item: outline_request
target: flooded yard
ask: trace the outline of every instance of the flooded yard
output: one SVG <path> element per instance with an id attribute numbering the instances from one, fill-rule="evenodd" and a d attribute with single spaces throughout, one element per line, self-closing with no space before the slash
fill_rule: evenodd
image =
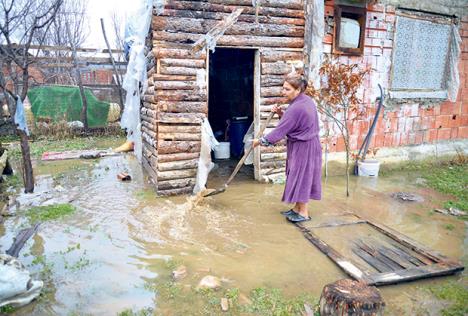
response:
<path id="1" fill-rule="evenodd" d="M 32 219 L 27 214 L 28 209 L 37 205 L 70 203 L 75 209 L 72 213 L 56 219 L 43 220 L 36 235 L 30 239 L 18 257 L 37 278 L 45 281 L 43 292 L 39 299 L 27 306 L 13 311 L 12 315 L 165 315 L 270 315 L 277 306 L 265 306 L 265 296 L 275 302 L 303 305 L 304 301 L 314 307 L 325 284 L 347 277 L 336 265 L 304 238 L 300 231 L 279 213 L 288 207 L 280 202 L 284 185 L 259 183 L 251 180 L 251 171 L 246 166 L 225 193 L 200 200 L 190 197 L 156 197 L 137 160 L 132 154 L 92 160 L 75 160 L 37 163 L 35 170 L 37 184 L 34 196 L 12 195 L 9 210 L 10 216 L 0 226 L 0 251 L 6 251 L 19 230 L 30 226 Z M 451 258 L 467 262 L 467 226 L 463 220 L 432 212 L 446 197 L 420 185 L 420 178 L 411 174 L 398 173 L 380 178 L 351 178 L 351 197 L 345 198 L 345 177 L 332 177 L 324 180 L 323 201 L 310 203 L 311 216 L 333 216 L 352 211 L 365 218 L 374 219 Z M 448 304 L 435 299 L 427 288 L 453 282 L 466 282 L 466 277 L 458 275 L 380 287 L 387 306 L 387 315 L 437 315 Z M 221 288 L 217 291 L 197 290 L 197 283 L 208 274 L 220 278 Z M 338 249 L 341 242 L 352 238 L 353 232 L 348 229 L 323 231 Z M 213 172 L 208 184 L 209 188 L 217 188 L 228 176 L 231 169 L 222 166 Z M 400 191 L 415 193 L 425 198 L 423 202 L 403 203 L 391 197 L 391 193 Z M 188 276 L 173 282 L 171 272 L 184 265 Z M 222 312 L 219 302 L 224 297 L 232 299 L 229 312 Z M 133 181 L 123 182 L 116 180 L 119 172 L 128 172 Z M 295 307 L 285 307 L 283 315 L 295 314 Z"/>

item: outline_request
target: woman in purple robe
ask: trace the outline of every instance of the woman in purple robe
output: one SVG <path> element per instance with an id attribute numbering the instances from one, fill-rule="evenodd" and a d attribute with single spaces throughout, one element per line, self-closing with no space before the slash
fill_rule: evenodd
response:
<path id="1" fill-rule="evenodd" d="M 255 139 L 253 143 L 254 147 L 260 144 L 270 146 L 280 141 L 286 136 L 287 140 L 286 183 L 282 201 L 286 203 L 296 203 L 291 210 L 281 212 L 290 222 L 300 222 L 310 220 L 307 204 L 310 199 L 321 200 L 321 179 L 322 151 L 319 136 L 319 124 L 316 106 L 313 100 L 304 94 L 307 83 L 299 74 L 291 74 L 286 77 L 282 92 L 289 102 L 287 110 L 283 112 L 281 108 L 274 106 L 272 111 L 278 114 L 280 118 L 279 124 L 272 132 L 260 139 Z"/>

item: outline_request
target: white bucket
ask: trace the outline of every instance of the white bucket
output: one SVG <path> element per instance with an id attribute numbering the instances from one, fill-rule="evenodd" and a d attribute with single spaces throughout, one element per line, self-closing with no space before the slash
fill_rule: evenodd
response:
<path id="1" fill-rule="evenodd" d="M 215 159 L 229 159 L 230 157 L 230 143 L 228 142 L 219 142 L 219 145 L 216 146 L 214 150 L 214 153 Z"/>
<path id="2" fill-rule="evenodd" d="M 380 162 L 377 160 L 365 160 L 363 161 L 358 161 L 358 175 L 361 176 L 370 176 L 377 177 L 379 172 Z"/>

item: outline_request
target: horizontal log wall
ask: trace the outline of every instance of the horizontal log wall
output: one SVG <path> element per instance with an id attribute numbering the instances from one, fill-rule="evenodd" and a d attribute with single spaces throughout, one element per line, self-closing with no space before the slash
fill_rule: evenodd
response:
<path id="1" fill-rule="evenodd" d="M 282 87 L 285 75 L 293 71 L 301 72 L 303 69 L 303 53 L 299 52 L 267 49 L 261 49 L 260 54 L 261 67 L 260 88 L 260 101 L 259 116 L 260 124 L 263 125 L 271 112 L 273 105 L 277 105 L 287 107 L 287 101 L 282 95 Z M 260 146 L 260 180 L 269 181 L 282 174 L 284 174 L 285 168 L 286 150 L 285 141 L 282 141 L 271 147 Z M 265 130 L 265 134 L 270 133 L 280 120 L 275 116 Z"/>
<path id="2" fill-rule="evenodd" d="M 196 53 L 192 51 L 193 44 L 207 33 L 236 9 L 244 9 L 236 23 L 227 29 L 217 42 L 217 46 L 259 49 L 261 70 L 259 119 L 263 121 L 267 116 L 273 104 L 286 104 L 285 100 L 280 94 L 285 74 L 302 68 L 305 26 L 304 19 L 303 0 L 262 0 L 259 7 L 253 7 L 251 0 L 215 0 L 183 1 L 173 0 L 166 3 L 161 15 L 153 14 L 151 35 L 152 39 L 152 49 L 148 72 L 148 90 L 143 97 L 142 120 L 145 166 L 151 168 L 157 179 L 157 192 L 162 195 L 178 194 L 191 192 L 194 186 L 201 143 L 201 123 L 208 113 L 207 72 L 207 53 L 205 48 Z M 261 148 L 261 163 L 258 167 L 267 174 L 284 172 L 285 143 L 281 142 L 277 147 Z M 275 127 L 277 118 L 269 128 Z"/>

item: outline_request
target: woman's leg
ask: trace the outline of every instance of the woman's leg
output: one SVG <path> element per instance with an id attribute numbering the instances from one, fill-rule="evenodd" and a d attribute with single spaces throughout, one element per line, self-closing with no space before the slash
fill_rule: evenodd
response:
<path id="1" fill-rule="evenodd" d="M 308 213 L 307 203 L 299 202 L 297 202 L 295 206 L 294 210 L 302 216 L 306 218 L 309 216 Z"/>

